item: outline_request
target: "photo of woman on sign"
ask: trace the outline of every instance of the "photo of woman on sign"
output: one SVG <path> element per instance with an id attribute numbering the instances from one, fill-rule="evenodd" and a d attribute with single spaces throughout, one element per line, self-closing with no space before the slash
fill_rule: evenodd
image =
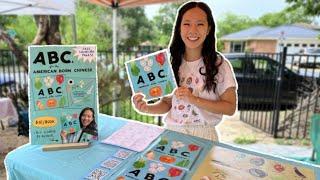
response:
<path id="1" fill-rule="evenodd" d="M 68 133 L 64 130 L 62 130 L 60 134 L 62 141 L 62 143 L 72 143 L 87 142 L 91 140 L 92 139 L 96 139 L 98 135 L 97 129 L 97 125 L 95 121 L 95 116 L 94 109 L 89 107 L 85 107 L 80 113 L 79 117 L 80 127 L 81 129 L 78 131 L 77 132 L 70 130 L 70 133 Z"/>

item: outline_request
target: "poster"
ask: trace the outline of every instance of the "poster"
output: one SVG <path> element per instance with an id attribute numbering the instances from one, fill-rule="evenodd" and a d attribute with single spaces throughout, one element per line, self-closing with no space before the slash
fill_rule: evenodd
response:
<path id="1" fill-rule="evenodd" d="M 97 87 L 97 71 L 96 58 L 97 54 L 95 45 L 52 45 L 48 46 L 29 46 L 28 50 L 29 64 L 29 119 L 31 140 L 31 144 L 61 144 L 68 143 L 87 142 L 97 138 L 97 128 L 98 102 L 97 98 L 98 94 Z"/>
<path id="2" fill-rule="evenodd" d="M 126 62 L 126 68 L 130 83 L 131 88 L 133 93 L 140 93 L 144 94 L 147 101 L 159 98 L 168 95 L 172 94 L 174 90 L 177 86 L 172 69 L 167 50 L 162 50 L 133 60 Z"/>

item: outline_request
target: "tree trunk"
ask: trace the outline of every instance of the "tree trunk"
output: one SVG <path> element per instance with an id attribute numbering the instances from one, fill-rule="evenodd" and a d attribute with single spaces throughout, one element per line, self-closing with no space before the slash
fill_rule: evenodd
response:
<path id="1" fill-rule="evenodd" d="M 24 54 L 23 52 L 14 41 L 9 35 L 7 35 L 0 27 L 0 39 L 7 43 L 10 49 L 13 53 L 17 59 L 19 61 L 20 61 L 26 73 L 27 71 L 28 73 L 28 63 L 27 58 Z"/>
<path id="2" fill-rule="evenodd" d="M 36 36 L 33 41 L 32 44 L 36 45 L 40 45 L 44 42 L 49 45 L 60 44 L 61 44 L 61 37 L 59 29 L 60 20 L 59 22 L 59 16 L 52 16 L 40 15 L 36 15 L 34 16 L 38 30 Z"/>

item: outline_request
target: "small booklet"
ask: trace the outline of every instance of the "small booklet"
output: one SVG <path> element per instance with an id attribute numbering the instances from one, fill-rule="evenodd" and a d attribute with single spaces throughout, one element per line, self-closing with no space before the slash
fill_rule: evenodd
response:
<path id="1" fill-rule="evenodd" d="M 144 56 L 143 56 L 125 63 L 127 72 L 129 78 L 130 84 L 133 94 L 140 93 L 144 94 L 147 101 L 165 96 L 172 94 L 174 90 L 177 86 L 173 71 L 172 69 L 167 50 L 163 50 Z"/>
<path id="2" fill-rule="evenodd" d="M 190 170 L 193 164 L 197 159 L 200 152 L 202 148 L 201 146 L 193 142 L 189 141 L 185 138 L 181 138 L 168 136 L 163 135 L 165 136 L 162 136 L 159 142 L 148 151 L 145 155 L 145 157 L 151 160 L 157 161 L 174 166 L 180 167 L 187 170 Z"/>
<path id="3" fill-rule="evenodd" d="M 124 148 L 132 150 L 138 152 L 140 152 L 146 149 L 164 130 L 163 128 L 153 125 L 146 125 L 142 123 L 136 122 L 128 122 L 128 123 L 112 134 L 112 135 L 101 141 L 103 143 L 114 145 Z"/>
<path id="4" fill-rule="evenodd" d="M 118 175 L 117 179 L 131 179 L 135 180 L 140 179 L 163 179 L 174 180 L 178 180 L 182 179 L 185 174 L 185 170 L 181 169 L 182 168 L 174 167 L 169 165 L 154 161 L 146 159 L 147 158 L 141 158 L 136 161 L 127 169 L 119 175 Z"/>

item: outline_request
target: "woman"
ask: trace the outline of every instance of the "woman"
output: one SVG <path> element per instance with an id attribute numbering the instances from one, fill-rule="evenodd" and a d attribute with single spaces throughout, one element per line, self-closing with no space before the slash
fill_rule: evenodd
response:
<path id="1" fill-rule="evenodd" d="M 192 1 L 184 4 L 179 8 L 170 44 L 171 61 L 176 80 L 179 86 L 175 91 L 173 96 L 162 98 L 159 103 L 151 105 L 147 104 L 142 95 L 138 94 L 134 95 L 132 100 L 136 109 L 141 112 L 153 114 L 161 114 L 168 113 L 164 119 L 166 128 L 176 131 L 204 138 L 218 142 L 218 137 L 215 127 L 222 119 L 222 115 L 233 115 L 236 109 L 237 99 L 237 84 L 232 67 L 227 59 L 216 50 L 215 23 L 210 9 L 205 3 Z"/>

